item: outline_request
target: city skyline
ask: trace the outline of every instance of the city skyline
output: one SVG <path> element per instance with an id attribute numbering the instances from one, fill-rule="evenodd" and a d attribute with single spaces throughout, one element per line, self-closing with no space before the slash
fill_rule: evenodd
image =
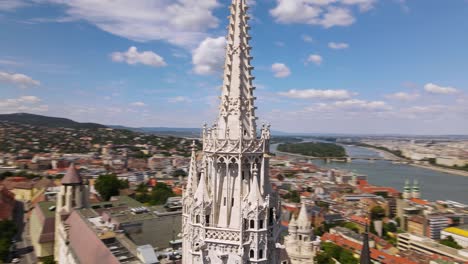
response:
<path id="1" fill-rule="evenodd" d="M 291 132 L 373 134 L 466 134 L 468 106 L 466 67 L 467 44 L 466 27 L 462 22 L 468 11 L 468 2 L 459 0 L 443 4 L 439 1 L 428 1 L 423 4 L 403 1 L 343 0 L 317 1 L 313 0 L 277 1 L 257 1 L 252 9 L 253 45 L 258 47 L 253 52 L 260 122 L 270 122 L 276 130 Z M 225 27 L 228 1 L 141 1 L 129 5 L 122 1 L 39 1 L 24 1 L 17 0 L 0 3 L 0 29 L 6 33 L 0 47 L 0 113 L 25 112 L 70 118 L 76 120 L 102 123 L 107 125 L 197 127 L 214 120 L 220 91 Z"/>

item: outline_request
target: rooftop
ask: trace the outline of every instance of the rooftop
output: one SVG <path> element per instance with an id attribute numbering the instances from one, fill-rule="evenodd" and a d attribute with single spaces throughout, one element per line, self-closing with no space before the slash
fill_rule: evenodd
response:
<path id="1" fill-rule="evenodd" d="M 463 225 L 465 226 L 454 227 L 450 227 L 443 230 L 443 231 L 451 233 L 468 238 L 468 225 Z"/>

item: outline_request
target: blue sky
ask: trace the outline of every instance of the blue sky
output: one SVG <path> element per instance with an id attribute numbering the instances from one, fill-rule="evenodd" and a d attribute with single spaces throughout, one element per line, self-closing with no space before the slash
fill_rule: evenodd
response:
<path id="1" fill-rule="evenodd" d="M 333 133 L 468 134 L 468 1 L 464 0 L 256 0 L 252 5 L 251 31 L 257 91 L 259 122 L 270 122 L 274 130 L 294 132 Z M 211 123 L 216 117 L 222 64 L 229 0 L 141 0 L 135 1 L 113 0 L 6 0 L 0 2 L 0 113 L 26 112 L 71 118 L 75 120 L 135 126 L 201 127 L 204 122 Z"/>

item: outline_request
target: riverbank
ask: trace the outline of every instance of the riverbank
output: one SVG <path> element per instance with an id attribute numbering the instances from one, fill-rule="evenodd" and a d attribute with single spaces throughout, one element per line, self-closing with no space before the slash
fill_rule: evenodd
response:
<path id="1" fill-rule="evenodd" d="M 383 157 L 387 158 L 394 159 L 401 161 L 407 161 L 409 165 L 420 168 L 428 169 L 431 170 L 450 174 L 460 176 L 468 177 L 468 172 L 466 171 L 459 170 L 441 167 L 433 165 L 427 164 L 419 164 L 413 163 L 413 161 L 406 159 L 404 159 L 395 155 L 394 154 L 384 150 L 370 147 L 365 147 L 357 146 L 366 149 L 377 152 L 381 155 L 385 155 Z"/>
<path id="2" fill-rule="evenodd" d="M 460 176 L 468 177 L 468 172 L 460 170 L 445 168 L 432 165 L 427 165 L 411 163 L 409 165 L 421 168 L 433 170 L 435 171 L 447 173 Z"/>

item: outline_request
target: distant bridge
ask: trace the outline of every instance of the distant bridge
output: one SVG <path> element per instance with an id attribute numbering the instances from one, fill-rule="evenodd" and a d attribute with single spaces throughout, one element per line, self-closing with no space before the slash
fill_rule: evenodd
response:
<path id="1" fill-rule="evenodd" d="M 382 161 L 401 161 L 401 158 L 381 157 L 357 156 L 337 157 L 317 157 L 304 155 L 300 154 L 284 152 L 277 151 L 277 153 L 284 155 L 287 155 L 294 156 L 310 160 L 323 160 L 327 163 L 334 162 L 345 162 L 349 163 L 353 160 L 366 160 L 371 162 L 384 160 Z"/>

